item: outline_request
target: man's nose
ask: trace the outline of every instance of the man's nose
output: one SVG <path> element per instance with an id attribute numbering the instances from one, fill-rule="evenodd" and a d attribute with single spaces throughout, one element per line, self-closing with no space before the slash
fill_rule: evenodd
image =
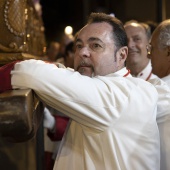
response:
<path id="1" fill-rule="evenodd" d="M 79 52 L 80 56 L 83 57 L 90 57 L 90 49 L 88 47 L 84 46 Z"/>
<path id="2" fill-rule="evenodd" d="M 135 44 L 133 40 L 129 39 L 128 42 L 128 47 L 130 48 L 135 46 Z"/>

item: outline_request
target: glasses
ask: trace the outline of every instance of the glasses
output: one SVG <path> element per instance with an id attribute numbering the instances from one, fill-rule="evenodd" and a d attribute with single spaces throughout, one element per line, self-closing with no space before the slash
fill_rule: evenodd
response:
<path id="1" fill-rule="evenodd" d="M 151 55 L 152 49 L 152 45 L 150 44 L 146 46 L 148 56 L 149 55 Z"/>

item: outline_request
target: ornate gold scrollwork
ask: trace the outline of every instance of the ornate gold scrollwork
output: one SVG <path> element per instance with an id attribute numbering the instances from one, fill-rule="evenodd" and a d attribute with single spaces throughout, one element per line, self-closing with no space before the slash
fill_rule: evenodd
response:
<path id="1" fill-rule="evenodd" d="M 4 17 L 6 25 L 10 32 L 18 36 L 24 36 L 25 26 L 25 7 L 24 9 L 26 2 L 25 0 L 19 0 L 21 1 L 15 0 L 8 0 L 5 5 L 4 12 Z"/>

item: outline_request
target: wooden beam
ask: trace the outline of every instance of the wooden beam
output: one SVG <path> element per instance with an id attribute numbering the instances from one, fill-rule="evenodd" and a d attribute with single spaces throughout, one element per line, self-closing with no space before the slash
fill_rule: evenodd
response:
<path id="1" fill-rule="evenodd" d="M 38 128 L 40 123 L 41 123 L 43 115 L 43 108 L 42 104 L 35 96 L 32 90 L 30 89 L 26 89 L 28 90 L 15 90 L 7 91 L 3 93 L 0 94 L 0 132 L 1 136 L 7 138 L 9 141 L 14 142 L 21 142 L 26 141 L 34 137 Z"/>

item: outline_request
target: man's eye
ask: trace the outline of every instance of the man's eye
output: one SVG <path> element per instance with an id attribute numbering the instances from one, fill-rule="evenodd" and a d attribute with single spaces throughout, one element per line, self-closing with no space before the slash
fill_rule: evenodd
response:
<path id="1" fill-rule="evenodd" d="M 134 38 L 134 41 L 138 41 L 142 40 L 138 37 Z"/>
<path id="2" fill-rule="evenodd" d="M 92 45 L 93 50 L 94 49 L 101 48 L 101 45 L 95 43 L 95 44 Z"/>
<path id="3" fill-rule="evenodd" d="M 75 47 L 77 49 L 81 49 L 82 47 L 82 45 L 80 44 L 76 44 Z"/>

